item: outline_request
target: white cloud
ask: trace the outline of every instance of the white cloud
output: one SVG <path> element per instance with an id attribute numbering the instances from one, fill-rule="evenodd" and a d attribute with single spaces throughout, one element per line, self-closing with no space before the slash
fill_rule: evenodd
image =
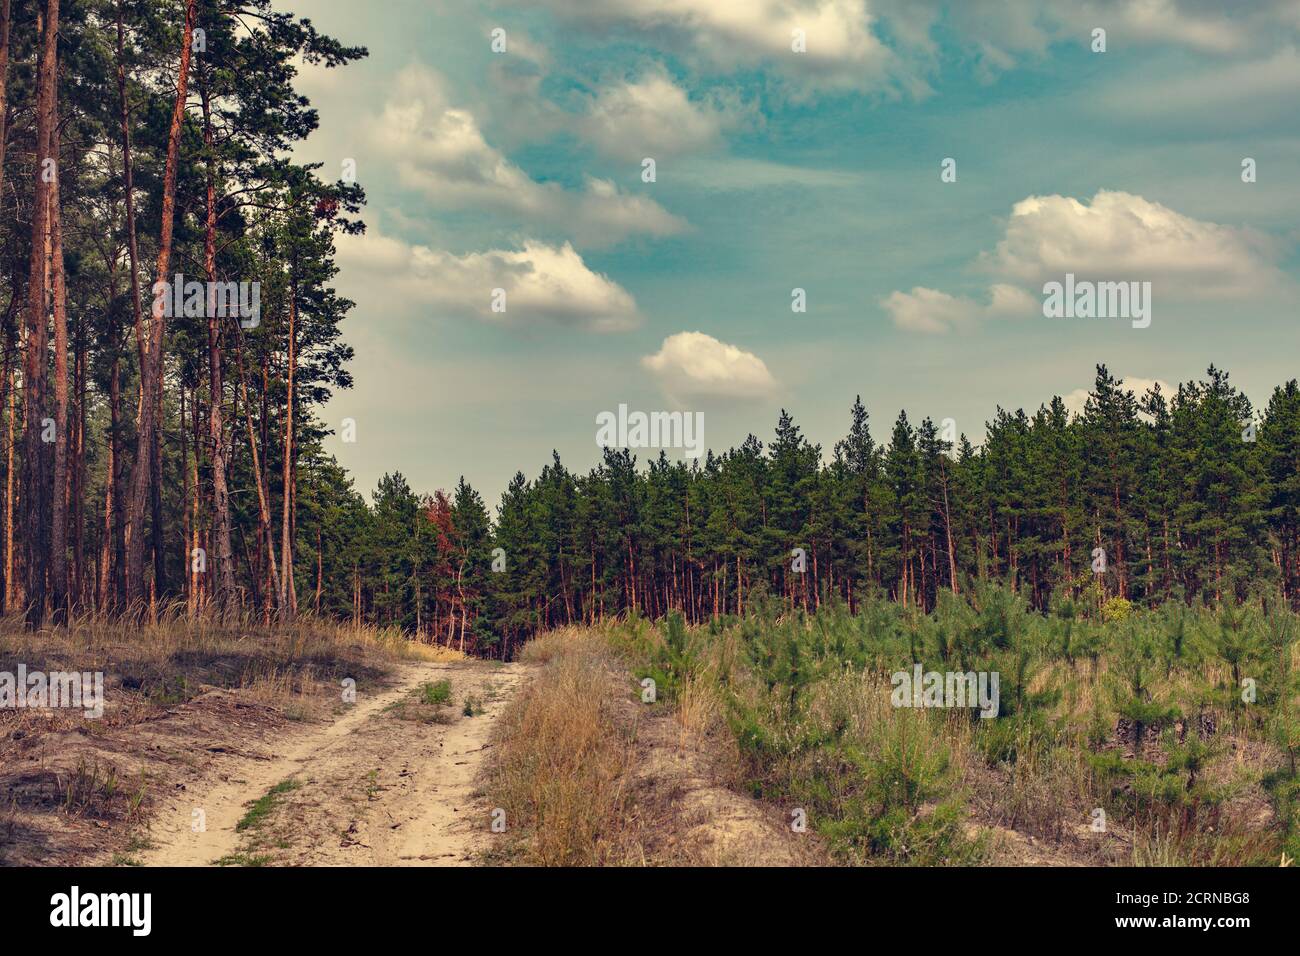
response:
<path id="1" fill-rule="evenodd" d="M 871 30 L 873 19 L 866 0 L 602 0 L 546 0 L 555 11 L 586 23 L 629 23 L 643 31 L 655 30 L 716 68 L 734 69 L 762 63 L 772 65 L 814 87 L 857 89 L 879 84 L 887 71 L 892 53 Z M 794 30 L 804 30 L 807 52 L 797 54 L 791 49 Z"/>
<path id="2" fill-rule="evenodd" d="M 392 95 L 373 124 L 374 141 L 394 161 L 400 182 L 423 193 L 432 202 L 443 207 L 482 209 L 522 219 L 540 227 L 561 231 L 582 246 L 594 246 L 616 242 L 631 235 L 669 236 L 686 230 L 687 224 L 652 200 L 620 192 L 614 182 L 588 177 L 581 191 L 566 190 L 558 184 L 537 182 L 486 141 L 472 112 L 449 105 L 441 77 L 422 65 L 411 65 L 400 72 Z"/>
<path id="3" fill-rule="evenodd" d="M 722 129 L 732 124 L 733 118 L 726 110 L 710 103 L 693 102 L 662 68 L 656 68 L 634 80 L 627 80 L 602 88 L 591 101 L 581 124 L 583 134 L 603 155 L 636 162 L 647 156 L 658 158 L 708 149 L 718 143 Z"/>
<path id="4" fill-rule="evenodd" d="M 958 35 L 975 48 L 989 67 L 1006 70 L 1023 54 L 1042 55 L 1052 42 L 1091 44 L 1093 28 L 1106 29 L 1108 50 L 1153 44 L 1173 44 L 1204 52 L 1223 53 L 1244 48 L 1250 34 L 1242 17 L 1229 17 L 1223 8 L 1206 10 L 1204 3 L 1172 0 L 970 0 L 952 6 L 953 27 Z"/>
<path id="5" fill-rule="evenodd" d="M 360 236 L 341 236 L 337 245 L 344 274 L 361 285 L 365 298 L 357 297 L 363 306 L 389 307 L 396 301 L 411 311 L 432 309 L 451 318 L 469 318 L 515 326 L 553 324 L 601 332 L 622 331 L 639 325 L 640 317 L 633 297 L 617 283 L 589 268 L 571 245 L 554 246 L 527 240 L 519 250 L 490 250 L 460 256 L 373 232 Z M 493 290 L 505 290 L 505 312 L 493 312 Z"/>
<path id="6" fill-rule="evenodd" d="M 936 68 L 941 49 L 933 36 L 938 25 L 977 58 L 984 72 L 990 76 L 1013 67 L 1020 58 L 1044 56 L 1052 44 L 1089 45 L 1094 27 L 1107 29 L 1108 50 L 1166 44 L 1218 55 L 1253 55 L 1295 38 L 1300 21 L 1295 0 L 1258 0 L 1229 6 L 1221 0 L 962 0 L 956 4 L 947 0 L 544 0 L 552 9 L 578 23 L 604 29 L 615 23 L 635 27 L 640 34 L 657 34 L 662 45 L 695 57 L 704 66 L 727 71 L 765 65 L 793 82 L 795 89 L 878 89 L 894 85 L 918 97 L 930 92 L 923 76 Z M 807 31 L 807 53 L 792 54 L 791 35 L 796 28 Z"/>
<path id="7" fill-rule="evenodd" d="M 1294 17 L 1292 0 L 1264 0 L 1244 5 L 1225 4 L 1220 0 L 1070 0 L 1056 0 L 1052 13 L 1065 24 L 1087 32 L 1094 26 L 1107 26 L 1109 40 L 1113 35 L 1118 43 L 1168 43 L 1207 53 L 1234 53 L 1270 39 Z"/>
<path id="8" fill-rule="evenodd" d="M 926 58 L 931 69 L 939 57 L 932 30 L 942 18 L 947 33 L 973 53 L 987 77 L 1014 67 L 1020 59 L 1044 57 L 1053 43 L 1090 47 L 1093 28 L 1106 29 L 1108 51 L 1166 44 L 1215 55 L 1255 55 L 1295 39 L 1300 20 L 1294 0 L 1260 0 L 1247 4 L 1228 5 L 1219 0 L 963 0 L 959 4 L 940 0 L 873 0 L 872 10 L 885 22 L 900 51 Z"/>
<path id="9" fill-rule="evenodd" d="M 1266 293 L 1285 281 L 1274 263 L 1280 251 L 1275 241 L 1254 230 L 1197 220 L 1131 193 L 1101 190 L 1088 203 L 1059 195 L 1031 196 L 1015 204 L 1003 238 L 992 254 L 981 257 L 985 266 L 1002 277 L 1037 286 L 1072 271 L 1077 278 L 1150 281 L 1161 298 L 1186 299 L 1252 296 Z"/>
<path id="10" fill-rule="evenodd" d="M 935 334 L 972 329 L 983 320 L 1026 316 L 1039 309 L 1039 302 L 1022 289 L 1007 284 L 996 284 L 990 287 L 990 302 L 986 306 L 971 299 L 953 296 L 935 289 L 915 286 L 910 293 L 895 290 L 881 302 L 897 327 L 904 330 Z"/>
<path id="11" fill-rule="evenodd" d="M 683 331 L 666 337 L 657 353 L 642 358 L 641 364 L 655 375 L 666 395 L 678 399 L 698 397 L 758 398 L 769 394 L 778 386 L 763 360 L 754 354 L 698 331 L 690 332 Z"/>
<path id="12" fill-rule="evenodd" d="M 1136 377 L 1121 377 L 1123 383 L 1122 388 L 1135 396 L 1140 402 L 1147 391 L 1157 384 L 1167 400 L 1171 398 L 1175 390 L 1165 380 Z M 1062 396 L 1062 401 L 1067 411 L 1075 415 L 1083 415 L 1090 392 L 1089 388 L 1084 387 L 1076 389 L 1067 394 Z"/>
<path id="13" fill-rule="evenodd" d="M 990 286 L 990 305 L 920 286 L 909 292 L 895 291 L 881 302 L 898 328 L 933 334 L 969 328 L 986 319 L 1027 315 L 1039 308 L 1043 284 L 1073 273 L 1077 281 L 1150 281 L 1153 295 L 1163 301 L 1190 302 L 1212 299 L 1265 299 L 1289 288 L 1290 282 L 1276 264 L 1281 251 L 1278 241 L 1254 230 L 1192 219 L 1158 203 L 1130 193 L 1100 190 L 1089 203 L 1058 195 L 1028 197 L 1014 205 L 1003 236 L 995 249 L 978 260 L 984 270 L 1005 281 Z"/>

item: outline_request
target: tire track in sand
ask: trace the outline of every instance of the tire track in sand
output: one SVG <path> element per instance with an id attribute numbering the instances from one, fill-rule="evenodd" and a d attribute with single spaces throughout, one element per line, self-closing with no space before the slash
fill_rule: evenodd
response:
<path id="1" fill-rule="evenodd" d="M 486 757 L 493 724 L 528 670 L 525 665 L 468 660 L 448 663 L 417 662 L 400 665 L 397 686 L 361 701 L 333 723 L 285 738 L 283 749 L 269 760 L 238 758 L 205 793 L 193 788 L 182 798 L 172 798 L 155 816 L 149 833 L 153 848 L 139 855 L 147 866 L 207 865 L 239 852 L 268 857 L 266 863 L 296 865 L 466 865 L 490 843 L 488 808 L 474 806 L 474 784 Z M 425 683 L 449 680 L 452 695 L 441 723 L 402 719 L 391 711 Z M 256 831 L 235 830 L 251 803 L 288 778 L 299 786 L 278 796 L 276 807 Z M 470 717 L 461 712 L 465 696 L 477 698 L 483 710 Z M 192 810 L 204 809 L 206 830 L 195 833 L 192 828 Z"/>

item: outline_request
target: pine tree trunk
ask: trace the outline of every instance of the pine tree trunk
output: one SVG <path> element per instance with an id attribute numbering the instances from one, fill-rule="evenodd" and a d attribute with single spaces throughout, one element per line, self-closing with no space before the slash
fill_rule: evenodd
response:
<path id="1" fill-rule="evenodd" d="M 68 453 L 69 438 L 68 429 L 68 342 L 65 276 L 63 262 L 61 203 L 59 177 L 57 173 L 49 191 L 54 340 L 55 437 L 54 450 L 50 569 L 51 598 L 54 625 L 61 626 L 67 624 L 70 608 L 68 546 L 68 486 L 69 482 Z M 60 135 L 57 119 L 52 130 L 50 153 L 58 162 Z"/>
<path id="2" fill-rule="evenodd" d="M 115 498 L 115 473 L 117 469 L 117 449 L 116 432 L 118 421 L 117 395 L 118 391 L 118 363 L 116 356 L 110 373 L 111 419 L 110 433 L 106 448 L 107 456 L 105 474 L 105 487 L 103 517 L 95 598 L 96 608 L 101 612 L 107 610 L 111 601 L 111 583 L 113 579 L 113 554 Z"/>
<path id="3" fill-rule="evenodd" d="M 75 440 L 72 446 L 69 505 L 72 541 L 71 545 L 72 565 L 70 600 L 73 611 L 87 601 L 88 591 L 85 573 L 84 502 L 86 467 L 87 369 L 87 342 L 84 312 L 77 324 L 74 348 L 74 393 L 77 397 L 75 408 Z"/>
<path id="4" fill-rule="evenodd" d="M 353 616 L 354 627 L 359 629 L 360 625 L 360 614 L 361 606 L 360 589 L 359 564 L 354 560 Z"/>
<path id="5" fill-rule="evenodd" d="M 125 476 L 122 434 L 122 404 L 120 368 L 122 341 L 119 337 L 115 351 L 110 399 L 113 433 L 112 437 L 113 457 L 111 473 L 112 493 L 112 547 L 111 606 L 119 612 L 125 604 L 125 533 L 124 480 Z"/>
<path id="6" fill-rule="evenodd" d="M 318 559 L 317 576 L 314 603 L 314 610 L 317 617 L 320 615 L 323 583 L 323 558 L 321 548 L 321 532 L 318 527 L 317 542 L 317 555 Z"/>
<path id="7" fill-rule="evenodd" d="M 199 600 L 198 543 L 198 495 L 197 446 L 195 450 L 193 471 L 190 464 L 189 443 L 186 436 L 190 423 L 187 419 L 186 392 L 182 386 L 179 390 L 179 428 L 182 482 L 182 499 L 185 503 L 182 522 L 181 551 L 182 567 L 186 569 L 185 592 L 188 616 L 193 619 L 197 613 Z M 189 414 L 191 419 L 196 422 L 199 418 L 192 402 Z"/>
<path id="8" fill-rule="evenodd" d="M 212 446 L 211 464 L 212 476 L 212 531 L 215 547 L 216 578 L 215 603 L 219 614 L 224 614 L 235 593 L 231 540 L 229 500 L 222 406 L 224 394 L 220 332 L 215 305 L 216 261 L 215 160 L 207 72 L 205 67 L 201 72 L 205 146 L 208 154 L 206 173 L 206 213 L 204 247 L 204 262 L 209 284 L 208 327 L 209 390 L 210 394 L 209 435 Z"/>
<path id="9" fill-rule="evenodd" d="M 158 418 L 161 411 L 165 317 L 161 299 L 155 295 L 147 341 L 143 336 L 139 342 L 143 357 L 141 380 L 140 427 L 130 483 L 130 496 L 126 534 L 128 600 L 143 600 L 146 593 L 144 578 L 144 516 L 151 489 L 160 489 L 160 448 L 158 440 Z M 186 103 L 195 17 L 195 1 L 188 0 L 177 74 L 177 92 L 169 131 L 161 206 L 161 229 L 155 283 L 168 282 L 175 213 L 175 200 L 179 146 Z M 155 547 L 155 596 L 162 585 L 157 576 L 162 563 L 161 548 Z M 154 518 L 160 518 L 159 495 L 154 494 Z M 155 527 L 155 546 L 162 529 Z"/>
<path id="10" fill-rule="evenodd" d="M 5 475 L 3 549 L 3 578 L 0 584 L 0 614 L 7 613 L 14 603 L 13 521 L 14 459 L 16 405 L 16 387 L 13 359 L 18 347 L 18 336 L 12 321 L 20 299 L 15 285 L 3 327 L 5 337 L 4 350 L 3 381 L 0 381 L 0 410 L 6 411 L 6 460 Z"/>
<path id="11" fill-rule="evenodd" d="M 740 553 L 738 553 L 736 559 L 737 581 L 736 587 L 737 617 L 743 617 L 743 579 Z"/>
<path id="12" fill-rule="evenodd" d="M 280 613 L 290 619 L 296 614 L 296 597 L 294 590 L 292 524 L 294 405 L 294 383 L 297 357 L 296 348 L 296 321 L 297 317 L 296 282 L 291 281 L 289 310 L 286 401 L 283 452 L 281 535 L 281 567 L 283 571 L 280 580 Z"/>
<path id="13" fill-rule="evenodd" d="M 34 629 L 44 621 L 50 544 L 50 505 L 52 497 L 52 477 L 47 447 L 43 440 L 46 384 L 48 283 L 47 245 L 49 240 L 49 210 L 52 181 L 57 175 L 52 148 L 56 106 L 57 43 L 59 0 L 47 0 L 43 16 L 43 36 L 37 76 L 36 135 L 36 170 L 32 213 L 27 315 L 28 336 L 24 370 L 25 417 L 22 495 L 26 570 L 27 627 Z"/>
<path id="14" fill-rule="evenodd" d="M 260 456 L 257 436 L 252 419 L 253 407 L 249 400 L 244 371 L 243 354 L 240 333 L 236 330 L 236 358 L 240 374 L 239 381 L 240 399 L 244 405 L 246 428 L 252 463 L 252 471 L 256 485 L 259 509 L 259 550 L 264 548 L 268 556 L 268 573 L 272 587 L 266 590 L 268 606 L 272 596 L 280 593 L 280 579 L 272 542 L 271 517 L 268 490 Z"/>
<path id="15" fill-rule="evenodd" d="M 1116 482 L 1113 486 L 1113 499 L 1115 511 L 1116 527 L 1115 552 L 1114 562 L 1117 581 L 1117 593 L 1120 598 L 1127 598 L 1128 593 L 1124 545 L 1124 523 L 1120 498 L 1120 485 Z"/>
<path id="16" fill-rule="evenodd" d="M 464 563 L 458 568 L 457 579 L 457 586 L 460 609 L 459 650 L 463 654 L 466 626 L 466 619 L 467 615 L 465 598 L 463 586 Z"/>
<path id="17" fill-rule="evenodd" d="M 153 557 L 153 567 L 152 590 L 156 601 L 165 597 L 167 586 L 165 571 L 166 563 L 166 546 L 161 489 L 163 475 L 161 445 L 162 384 L 160 368 L 159 384 L 156 391 L 155 414 L 155 423 L 151 445 L 151 478 L 149 484 L 149 497 L 151 520 L 151 550 Z"/>
<path id="18" fill-rule="evenodd" d="M 951 528 L 950 509 L 946 471 L 941 461 L 940 466 L 944 508 L 944 519 L 948 559 L 950 575 L 950 588 L 953 595 L 958 593 L 956 578 L 957 571 L 956 567 L 954 542 Z"/>

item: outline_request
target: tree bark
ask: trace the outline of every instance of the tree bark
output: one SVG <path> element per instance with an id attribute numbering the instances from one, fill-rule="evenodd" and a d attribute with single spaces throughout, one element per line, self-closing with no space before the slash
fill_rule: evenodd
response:
<path id="1" fill-rule="evenodd" d="M 209 389 L 210 394 L 209 435 L 212 446 L 211 458 L 212 480 L 212 531 L 215 548 L 216 582 L 214 601 L 218 614 L 224 614 L 236 594 L 231 541 L 229 500 L 222 406 L 223 400 L 222 358 L 219 321 L 215 309 L 216 257 L 216 218 L 215 203 L 216 181 L 214 142 L 206 68 L 200 67 L 205 149 L 207 153 L 206 174 L 206 213 L 204 247 L 204 263 L 209 284 L 208 313 Z"/>
<path id="2" fill-rule="evenodd" d="M 194 503 L 197 499 L 197 489 L 191 489 L 189 452 L 186 434 L 188 426 L 187 419 L 186 392 L 183 384 L 179 389 L 179 430 L 181 473 L 182 478 L 181 499 L 184 503 L 182 519 L 181 550 L 182 566 L 185 570 L 184 591 L 189 619 L 194 619 L 197 608 L 197 586 L 196 555 L 192 549 L 197 548 L 195 525 L 197 515 Z M 197 465 L 193 476 L 197 484 Z"/>
<path id="3" fill-rule="evenodd" d="M 6 459 L 5 476 L 3 548 L 3 578 L 0 584 L 0 614 L 7 613 L 14 601 L 13 523 L 14 459 L 16 404 L 16 386 L 14 361 L 18 348 L 18 333 L 13 321 L 19 302 L 16 279 L 12 287 L 11 298 L 3 324 L 4 346 L 3 378 L 0 382 L 0 410 L 7 410 L 5 451 Z"/>
<path id="4" fill-rule="evenodd" d="M 143 600 L 145 596 L 144 567 L 144 515 L 151 488 L 158 488 L 161 478 L 154 458 L 158 450 L 158 419 L 161 409 L 165 316 L 161 297 L 155 296 L 147 338 L 142 337 L 139 344 L 143 355 L 141 381 L 140 424 L 136 456 L 131 473 L 130 496 L 126 534 L 128 600 Z M 186 104 L 195 14 L 195 0 L 188 0 L 177 77 L 177 92 L 169 131 L 162 197 L 160 243 L 154 283 L 166 282 L 169 271 L 174 224 L 179 143 Z M 163 555 L 156 553 L 155 578 Z"/>
<path id="5" fill-rule="evenodd" d="M 252 405 L 249 400 L 244 371 L 243 354 L 238 331 L 236 334 L 236 356 L 239 368 L 240 399 L 244 407 L 247 434 L 252 461 L 252 469 L 257 491 L 259 510 L 259 538 L 268 555 L 269 561 L 269 572 L 272 582 L 272 588 L 268 590 L 268 603 L 272 595 L 278 596 L 281 590 L 279 574 L 272 541 L 271 518 L 268 490 L 260 458 L 258 441 L 252 420 Z"/>
<path id="6" fill-rule="evenodd" d="M 47 0 L 43 18 L 42 47 L 38 67 L 36 121 L 36 172 L 32 210 L 31 241 L 27 310 L 28 339 L 24 365 L 25 421 L 22 495 L 25 533 L 27 626 L 35 630 L 44 620 L 50 535 L 51 476 L 46 446 L 43 440 L 48 331 L 47 314 L 48 285 L 47 254 L 50 191 L 58 167 L 50 165 L 56 101 L 56 70 L 59 0 Z"/>
<path id="7" fill-rule="evenodd" d="M 126 472 L 123 454 L 120 376 L 115 376 L 114 383 L 115 391 L 112 398 L 117 416 L 117 429 L 114 439 L 115 448 L 113 478 L 113 552 L 112 599 L 113 607 L 119 610 L 126 605 L 126 559 L 125 538 L 126 518 L 124 505 Z M 115 364 L 115 369 L 120 363 L 120 358 Z"/>
<path id="8" fill-rule="evenodd" d="M 951 527 L 950 507 L 948 491 L 948 481 L 944 464 L 940 462 L 941 481 L 943 493 L 944 517 L 947 551 L 950 575 L 950 585 L 951 593 L 956 595 L 958 591 L 956 576 L 957 572 L 956 567 L 954 542 Z"/>
<path id="9" fill-rule="evenodd" d="M 106 462 L 103 519 L 101 532 L 100 553 L 95 596 L 97 610 L 105 612 L 113 601 L 112 586 L 114 570 L 114 556 L 113 549 L 116 475 L 118 470 L 117 459 L 118 450 L 117 431 L 119 423 L 119 384 L 120 362 L 115 352 L 109 380 L 110 402 L 110 431 L 106 445 L 107 458 Z M 116 340 L 110 344 L 116 350 Z"/>
<path id="10" fill-rule="evenodd" d="M 323 558 L 321 548 L 321 540 L 322 536 L 320 528 L 318 528 L 317 541 L 317 556 L 318 560 L 316 588 L 315 593 L 314 607 L 316 616 L 319 617 L 320 613 L 323 583 Z"/>
<path id="11" fill-rule="evenodd" d="M 61 627 L 67 623 L 70 609 L 68 546 L 68 444 L 68 343 L 65 274 L 63 264 L 60 175 L 56 174 L 49 193 L 50 217 L 52 288 L 53 295 L 55 422 L 50 568 L 51 600 L 54 624 Z M 60 132 L 56 121 L 51 133 L 50 152 L 58 163 Z"/>
<path id="12" fill-rule="evenodd" d="M 290 287 L 289 308 L 286 402 L 284 429 L 282 482 L 281 548 L 280 609 L 282 615 L 290 619 L 296 614 L 296 597 L 294 583 L 294 575 L 292 529 L 294 394 L 294 383 L 297 357 L 296 346 L 296 323 L 297 315 L 296 282 L 291 279 Z"/>
<path id="13" fill-rule="evenodd" d="M 84 514 L 86 429 L 88 388 L 86 319 L 83 312 L 77 323 L 74 341 L 74 366 L 73 393 L 76 397 L 74 418 L 75 426 L 69 477 L 69 513 L 71 541 L 71 573 L 70 606 L 74 611 L 87 600 L 85 568 Z"/>
<path id="14" fill-rule="evenodd" d="M 16 387 L 13 370 L 5 369 L 8 388 L 8 411 L 6 453 L 5 514 L 4 541 L 4 583 L 3 604 L 0 608 L 6 614 L 17 600 L 17 583 L 15 579 L 14 546 L 14 451 L 16 442 L 15 427 L 17 414 L 16 401 Z M 13 345 L 16 349 L 16 337 Z"/>

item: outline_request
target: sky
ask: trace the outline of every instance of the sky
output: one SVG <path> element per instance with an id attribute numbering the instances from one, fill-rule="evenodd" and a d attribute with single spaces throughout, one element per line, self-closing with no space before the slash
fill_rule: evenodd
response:
<path id="1" fill-rule="evenodd" d="M 355 442 L 326 441 L 366 494 L 385 472 L 400 471 L 418 493 L 452 488 L 462 475 L 493 507 L 516 470 L 533 479 L 555 449 L 569 468 L 585 472 L 600 461 L 596 416 L 616 409 L 702 412 L 704 445 L 722 452 L 752 434 L 767 442 L 784 407 L 828 459 L 860 394 L 879 442 L 904 408 L 912 421 L 949 419 L 977 445 L 998 407 L 1033 411 L 1057 394 L 1080 410 L 1099 362 L 1140 392 L 1202 377 L 1214 363 L 1259 406 L 1296 372 L 1300 227 L 1300 0 L 1032 0 L 535 0 L 517 5 L 426 0 L 289 0 L 287 7 L 370 57 L 338 70 L 303 64 L 297 86 L 319 112 L 321 126 L 296 152 L 334 180 L 353 164 L 368 197 L 365 235 L 339 238 L 337 289 L 358 304 L 344 324 L 355 383 L 323 409 L 327 426 L 355 420 Z M 1082 281 L 1150 282 L 1150 325 L 1140 328 L 1126 318 L 1046 318 L 1043 286 L 1070 273 Z"/>

